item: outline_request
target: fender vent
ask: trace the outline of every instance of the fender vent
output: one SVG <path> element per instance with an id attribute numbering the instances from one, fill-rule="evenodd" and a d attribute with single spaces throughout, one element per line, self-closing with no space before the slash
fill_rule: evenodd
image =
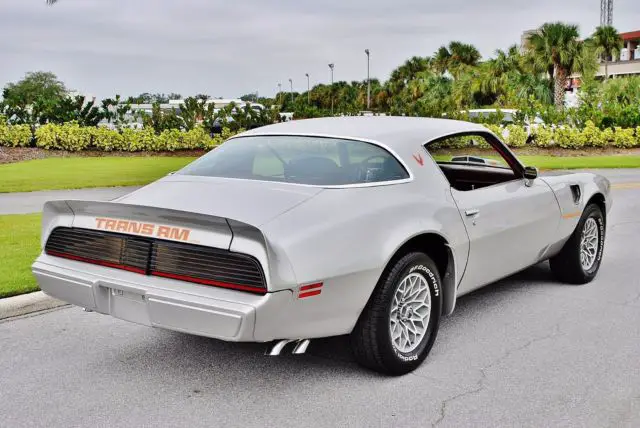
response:
<path id="1" fill-rule="evenodd" d="M 570 185 L 571 193 L 572 191 L 573 201 L 575 205 L 579 204 L 581 197 L 581 190 L 579 185 L 575 184 L 574 185 Z"/>
<path id="2" fill-rule="evenodd" d="M 76 228 L 58 227 L 51 233 L 45 246 L 45 253 L 49 255 L 147 275 L 159 276 L 176 280 L 258 293 L 262 294 L 266 293 L 266 283 L 260 263 L 251 256 L 220 249 L 157 239 L 145 238 L 123 234 Z"/>

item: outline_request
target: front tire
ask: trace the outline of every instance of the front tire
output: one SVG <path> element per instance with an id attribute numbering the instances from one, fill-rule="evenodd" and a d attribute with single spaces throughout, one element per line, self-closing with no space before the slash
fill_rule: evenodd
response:
<path id="1" fill-rule="evenodd" d="M 352 347 L 355 358 L 361 365 L 385 374 L 400 375 L 413 371 L 424 361 L 433 346 L 437 333 L 441 314 L 442 300 L 441 281 L 436 265 L 427 255 L 417 252 L 411 252 L 398 260 L 381 277 L 371 298 L 357 323 L 351 336 Z"/>
<path id="2" fill-rule="evenodd" d="M 573 284 L 586 284 L 594 279 L 600 267 L 604 248 L 605 230 L 605 219 L 600 207 L 595 204 L 590 204 L 585 209 L 573 233 L 562 249 L 559 254 L 550 259 L 551 270 L 559 280 Z"/>

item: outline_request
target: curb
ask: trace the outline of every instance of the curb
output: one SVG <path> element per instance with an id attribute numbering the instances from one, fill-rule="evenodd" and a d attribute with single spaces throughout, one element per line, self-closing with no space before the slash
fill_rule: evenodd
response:
<path id="1" fill-rule="evenodd" d="M 0 320 L 16 317 L 69 305 L 68 303 L 55 299 L 47 295 L 43 291 L 39 291 L 22 295 L 0 299 Z"/>

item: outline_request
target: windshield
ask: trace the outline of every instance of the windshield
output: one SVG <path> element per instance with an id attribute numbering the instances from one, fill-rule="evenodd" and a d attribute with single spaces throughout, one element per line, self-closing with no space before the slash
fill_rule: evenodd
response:
<path id="1" fill-rule="evenodd" d="M 408 173 L 396 158 L 382 147 L 366 142 L 332 138 L 301 136 L 252 136 L 232 139 L 180 170 L 177 174 L 203 176 L 235 178 L 317 185 L 340 185 L 372 183 L 405 179 L 409 177 Z"/>

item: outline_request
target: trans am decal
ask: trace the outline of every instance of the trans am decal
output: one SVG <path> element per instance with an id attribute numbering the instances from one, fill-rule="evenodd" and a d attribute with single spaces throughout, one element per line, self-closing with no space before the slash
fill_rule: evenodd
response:
<path id="1" fill-rule="evenodd" d="M 175 227 L 135 221 L 107 218 L 96 218 L 96 228 L 102 230 L 116 232 L 128 233 L 153 237 L 182 241 L 188 241 L 191 233 L 190 229 Z"/>

